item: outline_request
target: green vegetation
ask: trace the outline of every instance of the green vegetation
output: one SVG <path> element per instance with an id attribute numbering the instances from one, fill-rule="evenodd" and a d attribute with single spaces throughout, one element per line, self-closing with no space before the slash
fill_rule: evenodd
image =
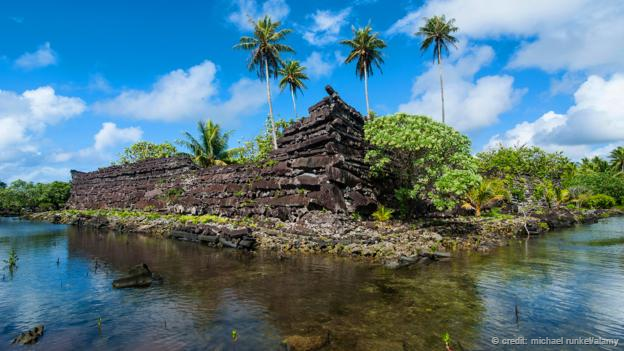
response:
<path id="1" fill-rule="evenodd" d="M 188 132 L 183 133 L 185 139 L 177 142 L 187 148 L 190 152 L 190 156 L 197 165 L 204 167 L 216 165 L 226 165 L 224 161 L 228 156 L 226 149 L 230 132 L 222 132 L 220 126 L 208 119 L 205 123 L 200 121 L 197 125 L 198 131 L 198 138 L 196 138 Z"/>
<path id="2" fill-rule="evenodd" d="M 3 260 L 7 267 L 12 274 L 17 267 L 17 262 L 19 258 L 15 249 L 16 248 L 12 248 L 7 259 Z"/>
<path id="3" fill-rule="evenodd" d="M 615 172 L 617 172 L 621 174 L 624 174 L 624 147 L 620 146 L 613 150 L 611 152 L 609 156 L 611 160 L 611 166 Z"/>
<path id="4" fill-rule="evenodd" d="M 120 164 L 118 165 L 129 164 L 148 159 L 172 157 L 179 153 L 177 150 L 172 144 L 166 142 L 160 144 L 144 141 L 140 141 L 124 149 L 124 151 L 119 155 L 119 159 L 113 164 Z"/>
<path id="5" fill-rule="evenodd" d="M 454 24 L 455 20 L 453 19 L 447 21 L 444 15 L 440 16 L 436 16 L 426 19 L 426 23 L 415 34 L 422 37 L 423 41 L 420 48 L 422 52 L 426 52 L 433 43 L 433 60 L 437 62 L 439 69 L 441 96 L 442 119 L 442 123 L 445 123 L 444 96 L 444 90 L 442 68 L 442 54 L 444 53 L 448 54 L 449 44 L 456 46 L 457 39 L 452 35 L 459 30 Z"/>
<path id="6" fill-rule="evenodd" d="M 390 220 L 394 211 L 391 209 L 387 208 L 382 205 L 380 205 L 376 210 L 376 211 L 372 213 L 372 216 L 376 221 L 381 222 L 386 222 Z"/>
<path id="7" fill-rule="evenodd" d="M 452 128 L 427 117 L 398 114 L 372 120 L 365 124 L 365 138 L 373 147 L 366 153 L 366 160 L 370 163 L 372 175 L 378 178 L 393 178 L 395 197 L 399 202 L 402 216 L 411 215 L 412 203 L 415 201 L 431 205 L 440 210 L 454 208 L 468 191 L 479 184 L 481 178 L 477 173 L 477 167 L 474 159 L 470 153 L 470 140 Z"/>
<path id="8" fill-rule="evenodd" d="M 228 162 L 230 163 L 241 164 L 252 163 L 264 166 L 272 166 L 272 160 L 269 160 L 269 153 L 273 150 L 270 120 L 267 119 L 266 127 L 262 132 L 251 141 L 246 142 L 240 147 L 228 150 Z M 276 134 L 278 138 L 283 135 L 285 129 L 293 123 L 292 121 L 278 120 L 275 123 L 277 129 Z"/>
<path id="9" fill-rule="evenodd" d="M 233 47 L 236 48 L 251 51 L 248 67 L 251 71 L 256 71 L 259 78 L 266 82 L 267 96 L 269 107 L 269 117 L 271 124 L 271 128 L 273 148 L 277 150 L 277 129 L 275 123 L 271 98 L 270 83 L 269 81 L 271 77 L 278 78 L 279 70 L 283 65 L 280 54 L 286 52 L 294 53 L 293 49 L 285 44 L 281 43 L 292 30 L 290 29 L 278 29 L 281 25 L 280 21 L 273 22 L 268 15 L 256 22 L 252 22 L 253 26 L 253 36 L 245 36 L 241 37 L 238 44 Z"/>
<path id="10" fill-rule="evenodd" d="M 501 181 L 497 179 L 485 179 L 466 193 L 465 202 L 462 206 L 462 208 L 467 209 L 474 210 L 477 217 L 480 217 L 482 209 L 488 208 L 505 198 L 506 192 Z"/>
<path id="11" fill-rule="evenodd" d="M 589 196 L 582 204 L 586 207 L 601 209 L 605 209 L 613 207 L 616 205 L 616 200 L 612 197 L 608 195 L 599 194 Z"/>
<path id="12" fill-rule="evenodd" d="M 279 86 L 282 91 L 287 87 L 289 87 L 293 104 L 294 116 L 298 119 L 295 96 L 298 90 L 302 92 L 305 87 L 303 80 L 309 80 L 308 76 L 304 72 L 306 68 L 300 65 L 299 61 L 292 60 L 285 63 L 283 67 L 278 70 L 279 75 L 283 77 L 279 82 Z"/>
<path id="13" fill-rule="evenodd" d="M 71 184 L 66 182 L 36 183 L 28 182 L 21 180 L 16 180 L 7 187 L 0 188 L 0 212 L 6 212 L 16 214 L 25 211 L 41 211 L 57 209 L 63 207 L 70 195 Z"/>
<path id="14" fill-rule="evenodd" d="M 356 74 L 359 78 L 364 80 L 365 88 L 365 95 L 367 116 L 371 117 L 371 112 L 369 104 L 368 85 L 368 75 L 373 76 L 373 64 L 381 71 L 381 65 L 384 61 L 380 50 L 386 47 L 385 42 L 379 38 L 379 33 L 373 33 L 371 25 L 369 24 L 362 28 L 352 28 L 353 34 L 353 39 L 341 40 L 341 44 L 347 46 L 351 50 L 344 63 L 348 64 L 356 60 Z"/>

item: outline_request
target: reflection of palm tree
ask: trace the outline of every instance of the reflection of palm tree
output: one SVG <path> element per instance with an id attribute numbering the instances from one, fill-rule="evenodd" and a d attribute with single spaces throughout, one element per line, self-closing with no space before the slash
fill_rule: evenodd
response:
<path id="1" fill-rule="evenodd" d="M 611 151 L 610 156 L 611 161 L 611 165 L 617 172 L 624 173 L 624 147 L 621 146 Z"/>
<path id="2" fill-rule="evenodd" d="M 195 163 L 203 167 L 214 165 L 225 165 L 224 160 L 227 156 L 226 150 L 229 133 L 223 133 L 219 125 L 209 120 L 204 123 L 200 121 L 197 125 L 198 129 L 198 140 L 188 132 L 183 133 L 185 140 L 178 141 L 179 144 L 185 147 L 190 151 L 190 155 Z"/>
<path id="3" fill-rule="evenodd" d="M 269 116 L 272 126 L 273 148 L 277 150 L 277 140 L 275 123 L 273 113 L 269 80 L 271 76 L 277 78 L 279 68 L 283 65 L 279 53 L 286 52 L 295 52 L 292 48 L 286 45 L 279 43 L 293 30 L 289 29 L 277 30 L 281 24 L 279 21 L 273 22 L 269 16 L 265 16 L 264 18 L 252 23 L 254 27 L 254 33 L 252 37 L 244 36 L 240 38 L 239 43 L 233 47 L 251 51 L 251 55 L 248 66 L 250 70 L 256 70 L 259 78 L 266 81 L 267 96 L 269 107 Z"/>
<path id="4" fill-rule="evenodd" d="M 284 90 L 287 85 L 290 89 L 293 105 L 294 110 L 295 118 L 298 118 L 297 113 L 295 97 L 297 90 L 301 91 L 305 86 L 302 80 L 307 80 L 308 76 L 304 73 L 305 67 L 301 66 L 299 62 L 295 60 L 285 62 L 285 65 L 278 71 L 282 78 L 279 83 L 280 89 Z"/>
<path id="5" fill-rule="evenodd" d="M 415 34 L 423 37 L 423 41 L 420 48 L 424 53 L 433 43 L 433 59 L 437 62 L 439 69 L 442 107 L 442 122 L 445 123 L 444 92 L 442 64 L 442 56 L 443 52 L 448 53 L 449 48 L 448 44 L 455 46 L 455 44 L 458 40 L 451 34 L 459 30 L 454 24 L 455 20 L 453 19 L 447 21 L 444 15 L 442 16 L 435 16 L 427 19 L 425 25 Z"/>
<path id="6" fill-rule="evenodd" d="M 381 65 L 384 62 L 382 57 L 381 50 L 387 46 L 383 40 L 378 38 L 378 33 L 372 33 L 372 29 L 369 23 L 366 27 L 357 29 L 353 28 L 354 38 L 340 41 L 341 43 L 351 48 L 351 51 L 345 60 L 347 64 L 357 59 L 356 66 L 356 74 L 359 78 L 364 80 L 365 86 L 365 94 L 367 114 L 370 118 L 371 114 L 369 105 L 368 88 L 368 76 L 373 74 L 373 63 L 381 72 Z"/>

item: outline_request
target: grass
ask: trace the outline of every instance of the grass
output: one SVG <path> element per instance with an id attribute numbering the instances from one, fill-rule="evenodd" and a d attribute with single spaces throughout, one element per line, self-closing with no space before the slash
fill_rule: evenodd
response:
<path id="1" fill-rule="evenodd" d="M 100 210 L 66 210 L 65 213 L 72 215 L 98 216 L 124 218 L 143 218 L 150 220 L 165 219 L 182 223 L 204 224 L 209 223 L 225 224 L 231 222 L 230 219 L 216 215 L 209 214 L 201 215 L 160 214 L 162 213 L 142 211 L 120 210 L 98 209 Z"/>
<path id="2" fill-rule="evenodd" d="M 9 254 L 9 255 L 8 259 L 4 260 L 4 262 L 7 266 L 9 270 L 9 271 L 13 272 L 14 269 L 17 268 L 17 261 L 19 260 L 19 256 L 18 258 L 15 248 L 12 248 Z"/>

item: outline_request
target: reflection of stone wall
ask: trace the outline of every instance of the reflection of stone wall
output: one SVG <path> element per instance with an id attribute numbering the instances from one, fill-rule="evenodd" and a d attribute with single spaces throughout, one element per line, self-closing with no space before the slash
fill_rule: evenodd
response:
<path id="1" fill-rule="evenodd" d="M 363 138 L 363 117 L 345 102 L 328 86 L 329 95 L 309 109 L 310 116 L 288 128 L 278 142 L 279 148 L 272 153 L 271 159 L 278 163 L 272 166 L 234 165 L 223 167 L 198 168 L 188 158 L 180 157 L 148 160 L 125 166 L 114 166 L 87 173 L 72 171 L 72 190 L 68 207 L 77 209 L 120 208 L 143 209 L 147 207 L 163 211 L 199 214 L 208 213 L 226 215 L 261 215 L 292 219 L 312 209 L 325 209 L 335 212 L 369 211 L 375 207 L 375 198 L 368 184 L 367 175 L 368 169 L 363 160 L 365 149 Z"/>

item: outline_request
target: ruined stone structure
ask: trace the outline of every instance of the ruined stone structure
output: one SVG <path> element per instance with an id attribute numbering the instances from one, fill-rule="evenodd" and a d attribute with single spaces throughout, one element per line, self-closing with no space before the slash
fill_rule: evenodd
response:
<path id="1" fill-rule="evenodd" d="M 363 118 L 357 111 L 347 104 L 328 85 L 326 89 L 329 95 L 309 109 L 309 116 L 289 127 L 278 141 L 278 149 L 272 152 L 270 166 L 262 167 L 255 165 L 233 165 L 222 167 L 199 168 L 190 159 L 183 157 L 147 160 L 128 165 L 107 167 L 94 172 L 87 173 L 72 171 L 72 189 L 68 207 L 80 209 L 119 208 L 142 209 L 148 208 L 164 212 L 199 214 L 209 213 L 230 216 L 241 216 L 254 215 L 294 219 L 311 209 L 325 209 L 336 213 L 357 211 L 368 212 L 376 208 L 376 201 L 367 179 L 368 168 L 363 161 L 365 146 L 363 139 Z"/>

